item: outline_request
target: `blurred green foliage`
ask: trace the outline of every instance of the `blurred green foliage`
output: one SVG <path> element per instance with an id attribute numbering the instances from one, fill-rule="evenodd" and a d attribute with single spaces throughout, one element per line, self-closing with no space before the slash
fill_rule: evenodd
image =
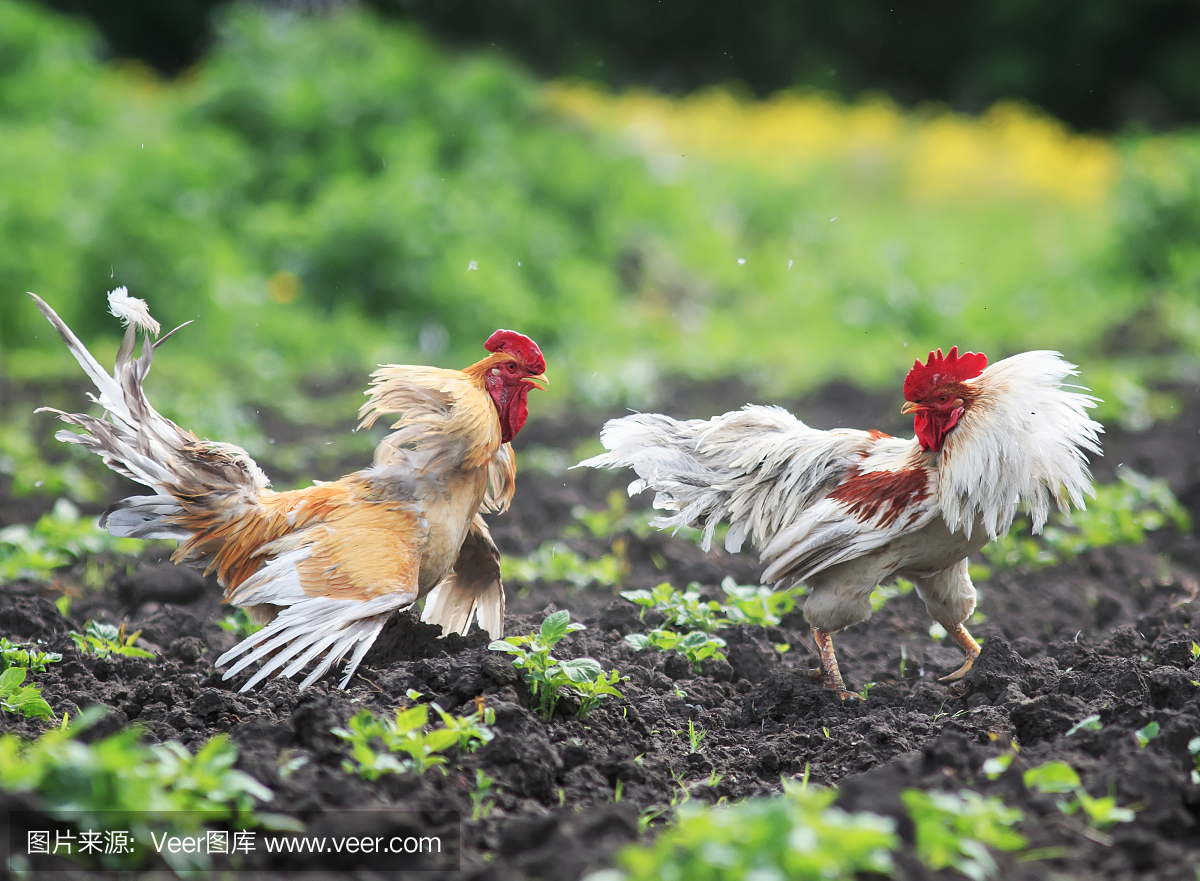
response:
<path id="1" fill-rule="evenodd" d="M 84 555 L 105 552 L 133 555 L 142 553 L 148 545 L 139 539 L 118 538 L 98 527 L 94 518 L 80 516 L 78 509 L 66 499 L 59 499 L 51 512 L 42 516 L 35 525 L 16 524 L 0 530 L 0 582 L 23 578 L 47 580 L 55 569 L 69 565 Z"/>
<path id="2" fill-rule="evenodd" d="M 23 291 L 36 290 L 108 361 L 116 349 L 116 321 L 105 313 L 103 292 L 124 283 L 168 326 L 198 319 L 160 350 L 149 394 L 165 414 L 203 435 L 241 444 L 258 456 L 274 451 L 262 410 L 328 426 L 330 411 L 347 418 L 371 365 L 387 360 L 463 365 L 482 355 L 481 342 L 499 325 L 526 331 L 547 349 L 556 399 L 647 400 L 663 372 L 679 371 L 703 379 L 740 374 L 772 394 L 791 393 L 838 377 L 866 385 L 896 382 L 914 355 L 956 342 L 998 356 L 1030 347 L 1055 347 L 1085 365 L 1084 381 L 1110 402 L 1104 418 L 1132 413 L 1137 424 L 1172 412 L 1172 398 L 1147 392 L 1144 379 L 1199 374 L 1200 324 L 1192 254 L 1198 169 L 1193 138 L 1130 140 L 1118 212 L 1103 193 L 1085 204 L 1004 190 L 911 193 L 892 153 L 910 149 L 886 132 L 874 148 L 771 168 L 645 147 L 636 136 L 569 118 L 531 78 L 495 55 L 447 55 L 411 28 L 351 7 L 313 17 L 235 4 L 225 12 L 212 53 L 187 75 L 167 84 L 137 65 L 99 63 L 93 35 L 79 24 L 15 0 L 0 1 L 0 370 L 19 381 L 78 373 Z M 0 470 L 33 475 L 30 450 L 0 437 Z M 341 376 L 354 393 L 315 397 L 302 379 Z M 330 459 L 285 449 L 285 468 L 307 472 Z M 1157 278 L 1147 319 L 1145 271 Z M 1131 332 L 1146 345 L 1121 344 Z"/>
<path id="3" fill-rule="evenodd" d="M 915 825 L 917 853 L 922 862 L 931 869 L 936 870 L 952 867 L 974 881 L 983 881 L 997 875 L 998 867 L 988 850 L 1015 851 L 1026 848 L 1027 840 L 1012 827 L 1023 821 L 1024 815 L 1020 809 L 1007 807 L 999 797 L 986 797 L 970 790 L 962 790 L 959 794 L 908 789 L 902 793 L 902 800 Z"/>
<path id="4" fill-rule="evenodd" d="M 1184 133 L 1136 142 L 1126 154 L 1126 171 L 1119 186 L 1117 209 L 1120 221 L 1120 242 L 1118 252 L 1128 265 L 1148 280 L 1164 283 L 1178 278 L 1181 288 L 1195 294 L 1200 288 L 1200 135 Z"/>
<path id="5" fill-rule="evenodd" d="M 11 476 L 10 495 L 24 497 L 38 492 L 53 497 L 68 495 L 79 501 L 97 501 L 103 493 L 102 482 L 94 475 L 95 469 L 82 449 L 73 446 L 63 447 L 68 460 L 61 463 L 50 463 L 44 460 L 31 429 L 30 413 L 25 411 L 3 413 L 4 419 L 0 426 L 0 474 Z"/>
<path id="6" fill-rule="evenodd" d="M 254 806 L 272 799 L 273 793 L 249 775 L 234 769 L 238 748 L 222 733 L 201 744 L 194 754 L 175 740 L 148 746 L 141 743 L 141 730 L 135 726 L 85 745 L 75 736 L 102 717 L 105 709 L 91 706 L 69 726 L 65 716 L 61 728 L 48 731 L 33 742 L 12 734 L 0 735 L 0 791 L 33 794 L 49 815 L 77 823 L 79 828 L 97 830 L 127 829 L 137 843 L 134 854 L 99 857 L 104 868 L 132 867 L 149 851 L 150 832 L 194 833 L 203 822 L 227 820 L 243 827 L 260 825 L 294 828 L 294 820 L 269 814 L 255 815 Z M 173 868 L 206 869 L 207 857 L 164 855 Z"/>
<path id="7" fill-rule="evenodd" d="M 594 560 L 588 559 L 561 542 L 553 541 L 541 544 L 531 555 L 523 557 L 501 556 L 501 573 L 504 581 L 532 582 L 540 579 L 548 582 L 565 581 L 578 588 L 594 583 L 605 585 L 614 585 L 619 583 L 624 575 L 622 560 L 613 554 L 605 554 Z"/>
<path id="8" fill-rule="evenodd" d="M 677 822 L 660 833 L 653 843 L 631 845 L 619 855 L 621 870 L 604 873 L 605 881 L 724 881 L 728 879 L 770 878 L 825 879 L 839 881 L 860 877 L 860 873 L 892 874 L 893 865 L 891 852 L 899 847 L 894 820 L 867 812 L 849 813 L 833 806 L 838 790 L 785 784 L 785 794 L 772 798 L 752 798 L 734 805 L 715 808 L 688 803 L 679 809 Z"/>
<path id="9" fill-rule="evenodd" d="M 1039 537 L 1027 534 L 1029 523 L 1026 518 L 1018 518 L 1009 532 L 983 548 L 982 553 L 990 565 L 1002 569 L 1025 568 L 1036 569 L 1070 560 L 1089 549 L 1114 545 L 1139 545 L 1149 532 L 1170 524 L 1182 534 L 1191 531 L 1191 520 L 1186 510 L 1175 497 L 1164 480 L 1148 478 L 1125 466 L 1117 469 L 1118 482 L 1095 486 L 1095 499 L 1089 500 L 1086 509 L 1072 511 L 1069 515 L 1055 512 Z M 986 567 L 977 567 L 973 576 L 983 578 L 991 576 Z"/>

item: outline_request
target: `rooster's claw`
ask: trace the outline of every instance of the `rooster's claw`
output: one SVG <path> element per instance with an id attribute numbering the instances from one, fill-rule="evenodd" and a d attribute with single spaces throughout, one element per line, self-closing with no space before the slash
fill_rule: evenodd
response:
<path id="1" fill-rule="evenodd" d="M 973 666 L 974 658 L 969 657 L 959 669 L 945 676 L 939 678 L 938 682 L 951 683 L 959 681 L 965 677 L 971 670 Z"/>

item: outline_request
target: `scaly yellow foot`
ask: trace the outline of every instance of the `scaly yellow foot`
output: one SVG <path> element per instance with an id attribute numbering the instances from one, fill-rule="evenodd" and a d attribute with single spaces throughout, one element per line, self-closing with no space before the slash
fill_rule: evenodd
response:
<path id="1" fill-rule="evenodd" d="M 808 675 L 813 678 L 818 678 L 812 674 L 823 672 L 824 687 L 835 692 L 841 700 L 859 700 L 860 696 L 847 690 L 841 676 L 833 646 L 831 634 L 814 626 L 812 630 L 817 646 L 821 663 L 821 671 L 810 671 Z"/>
<path id="2" fill-rule="evenodd" d="M 955 682 L 961 680 L 971 671 L 974 661 L 979 655 L 981 650 L 979 645 L 962 625 L 958 624 L 951 627 L 946 627 L 947 632 L 967 654 L 967 659 L 959 669 L 939 679 L 942 682 Z"/>

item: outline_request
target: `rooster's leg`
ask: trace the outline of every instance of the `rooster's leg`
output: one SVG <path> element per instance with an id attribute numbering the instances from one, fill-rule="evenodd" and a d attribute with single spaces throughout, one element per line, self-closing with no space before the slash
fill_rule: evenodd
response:
<path id="1" fill-rule="evenodd" d="M 815 627 L 811 627 L 818 648 L 825 688 L 836 691 L 839 698 L 843 700 L 858 697 L 846 689 L 838 666 L 830 633 Z"/>
<path id="2" fill-rule="evenodd" d="M 974 660 L 978 657 L 981 650 L 979 645 L 961 624 L 946 628 L 947 632 L 967 654 L 967 658 L 964 664 L 957 670 L 938 680 L 942 682 L 955 682 L 961 680 L 972 668 Z"/>

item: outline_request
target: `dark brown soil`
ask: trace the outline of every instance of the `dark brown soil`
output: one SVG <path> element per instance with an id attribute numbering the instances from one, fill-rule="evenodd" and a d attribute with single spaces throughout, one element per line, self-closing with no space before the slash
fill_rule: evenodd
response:
<path id="1" fill-rule="evenodd" d="M 639 836 L 638 816 L 669 804 L 684 787 L 695 800 L 741 799 L 780 791 L 780 778 L 809 771 L 815 782 L 839 784 L 841 806 L 893 815 L 911 846 L 912 830 L 898 797 L 904 788 L 977 789 L 1024 809 L 1031 848 L 1056 848 L 1054 857 L 1028 863 L 1000 856 L 1003 878 L 1195 879 L 1200 859 L 1200 787 L 1191 782 L 1187 742 L 1200 735 L 1200 664 L 1191 656 L 1200 569 L 1200 541 L 1163 529 L 1141 546 L 1093 550 L 1071 564 L 1029 573 L 999 574 L 980 586 L 984 651 L 967 681 L 950 687 L 936 681 L 963 661 L 956 647 L 929 638 L 930 621 L 915 594 L 892 599 L 871 621 L 838 635 L 838 654 L 852 688 L 874 683 L 865 702 L 843 703 L 803 673 L 814 662 L 802 616 L 794 612 L 777 628 L 728 628 L 728 662 L 708 662 L 698 675 L 678 656 L 633 651 L 622 638 L 649 626 L 613 589 L 540 583 L 509 585 L 508 634 L 528 633 L 553 609 L 567 608 L 589 627 L 561 644 L 563 656 L 590 655 L 627 675 L 624 700 L 612 700 L 578 722 L 567 699 L 550 723 L 531 712 L 529 694 L 506 657 L 489 651 L 482 633 L 442 640 L 410 614 L 394 619 L 345 693 L 332 675 L 302 694 L 291 681 L 273 681 L 244 696 L 214 670 L 212 660 L 235 641 L 215 623 L 227 613 L 212 582 L 153 558 L 75 603 L 70 621 L 57 614 L 52 584 L 15 583 L 0 587 L 0 635 L 47 641 L 65 660 L 36 678 L 57 714 L 98 702 L 113 709 L 102 731 L 137 721 L 149 740 L 177 739 L 190 746 L 227 731 L 242 750 L 239 765 L 278 794 L 273 810 L 331 812 L 377 807 L 462 812 L 463 879 L 573 879 L 611 864 L 618 849 Z M 341 769 L 347 747 L 329 732 L 364 706 L 382 712 L 398 706 L 410 688 L 431 696 L 447 709 L 465 713 L 480 694 L 496 714 L 496 740 L 440 772 L 367 783 Z M 560 476 L 523 474 L 512 513 L 492 520 L 502 551 L 522 555 L 560 534 L 576 504 L 598 508 L 629 476 L 576 471 Z M 1153 476 L 1165 476 L 1195 515 L 1200 515 L 1200 397 L 1192 390 L 1175 390 L 1189 402 L 1181 416 L 1138 436 L 1112 432 L 1096 475 L 1108 481 L 1121 461 Z M 624 589 L 698 581 L 715 599 L 725 574 L 749 584 L 758 572 L 753 557 L 702 552 L 687 540 L 656 534 L 645 539 L 623 534 L 631 569 Z M 1098 836 L 1022 785 L 1021 771 L 1055 758 L 1078 768 L 1088 791 L 1138 808 L 1134 819 Z M 900 430 L 894 397 L 837 387 L 791 405 L 797 413 L 821 428 L 842 424 Z M 64 634 L 92 617 L 140 629 L 160 658 L 82 659 Z M 530 425 L 519 441 L 568 449 L 594 435 L 606 414 L 571 412 Z M 658 407 L 679 416 L 706 416 L 755 397 L 736 384 L 676 390 Z M 476 767 L 496 778 L 495 809 L 481 822 L 468 819 Z M 1015 739 L 1021 750 L 1008 772 L 989 782 L 980 767 Z M 0 728 L 34 736 L 46 726 L 3 715 Z M 569 543 L 592 557 L 609 551 L 609 540 L 574 538 Z M 909 853 L 899 857 L 899 878 L 931 877 Z M 689 755 L 688 720 L 709 732 L 698 755 Z M 1140 747 L 1133 733 L 1155 720 L 1161 735 Z M 1100 714 L 1101 730 L 1067 731 L 1091 714 Z M 299 756 L 309 761 L 285 780 L 279 766 Z"/>

